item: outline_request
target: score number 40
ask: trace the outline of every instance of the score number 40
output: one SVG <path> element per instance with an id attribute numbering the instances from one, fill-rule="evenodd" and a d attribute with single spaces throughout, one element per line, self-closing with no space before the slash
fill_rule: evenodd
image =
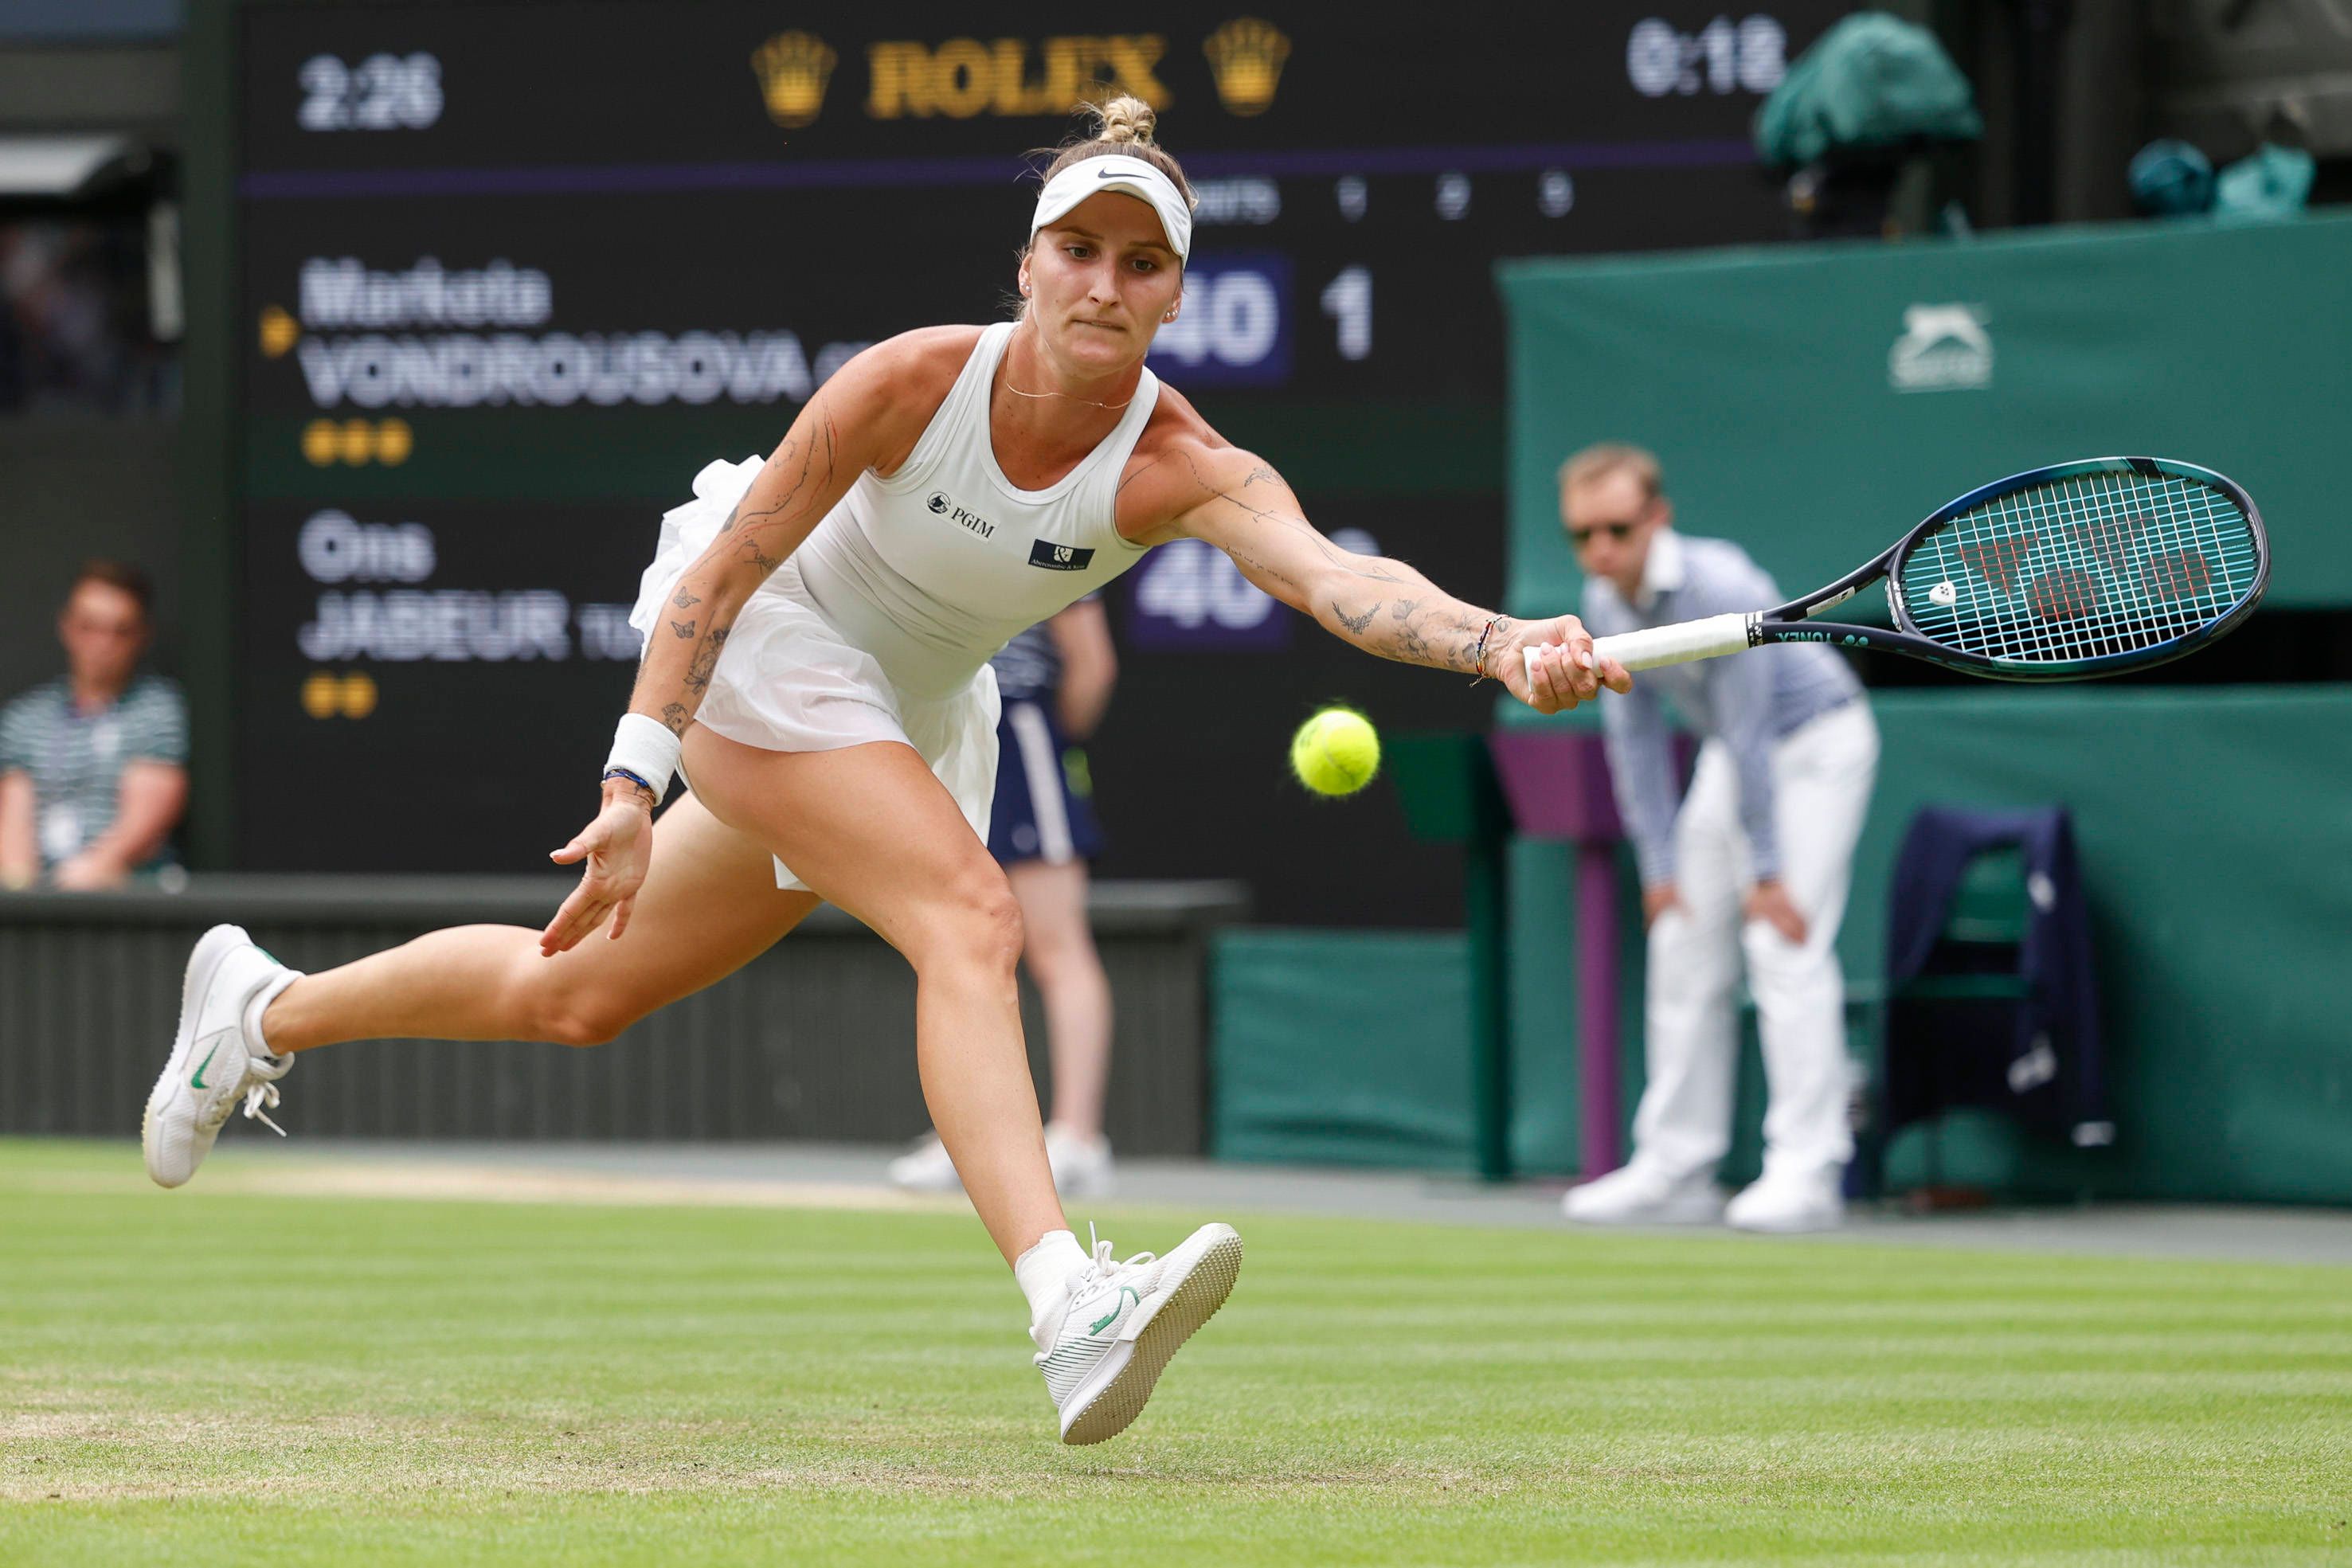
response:
<path id="1" fill-rule="evenodd" d="M 1289 271 L 1286 259 L 1266 256 L 1198 258 L 1190 271 L 1178 319 L 1158 330 L 1150 351 L 1155 361 L 1192 371 L 1199 384 L 1278 384 L 1288 377 L 1290 335 L 1284 319 Z M 1344 361 L 1361 361 L 1370 357 L 1373 344 L 1373 280 L 1370 267 L 1352 265 L 1333 277 L 1318 296 L 1321 311 L 1332 323 L 1338 353 Z"/>
<path id="2" fill-rule="evenodd" d="M 302 98 L 297 114 L 299 127 L 312 131 L 423 130 L 437 122 L 444 107 L 440 63 L 436 56 L 419 52 L 402 57 L 383 52 L 367 57 L 356 68 L 331 55 L 317 55 L 303 62 L 298 72 Z"/>

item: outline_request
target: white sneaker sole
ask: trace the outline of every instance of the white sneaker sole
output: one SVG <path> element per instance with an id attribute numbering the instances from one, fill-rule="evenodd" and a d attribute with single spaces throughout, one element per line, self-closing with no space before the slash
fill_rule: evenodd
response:
<path id="1" fill-rule="evenodd" d="M 1235 1285 L 1244 1252 L 1242 1239 L 1229 1225 L 1213 1224 L 1195 1235 L 1207 1237 L 1206 1245 L 1183 1276 L 1129 1332 L 1134 1337 L 1114 1347 L 1089 1381 L 1072 1393 L 1077 1414 L 1069 1418 L 1061 1441 L 1073 1447 L 1098 1443 L 1119 1434 L 1139 1415 L 1170 1360 L 1189 1338 L 1219 1310 Z"/>
<path id="2" fill-rule="evenodd" d="M 888 1173 L 889 1183 L 898 1190 L 913 1193 L 930 1194 L 956 1194 L 963 1191 L 961 1180 L 951 1168 L 943 1174 L 927 1170 L 902 1171 L 894 1167 Z"/>
<path id="3" fill-rule="evenodd" d="M 1575 1223 L 1601 1226 L 1710 1226 L 1722 1222 L 1725 1215 L 1725 1200 L 1700 1197 L 1677 1198 L 1663 1204 L 1633 1210 L 1595 1214 L 1579 1212 L 1563 1201 L 1564 1218 Z"/>
<path id="4" fill-rule="evenodd" d="M 170 1110 L 174 1099 L 189 1093 L 185 1082 L 187 1061 L 195 1039 L 195 1024 L 204 998 L 223 960 L 238 948 L 252 945 L 248 935 L 239 926 L 223 925 L 207 931 L 192 952 L 184 977 L 183 999 L 173 1051 L 151 1093 L 142 1116 L 142 1150 L 148 1173 L 157 1184 L 170 1188 L 184 1184 L 188 1176 L 169 1180 L 160 1168 L 157 1121 Z M 204 1156 L 200 1154 L 190 1168 L 189 1176 Z"/>
<path id="5" fill-rule="evenodd" d="M 1843 1210 L 1810 1210 L 1802 1214 L 1760 1219 L 1748 1218 L 1730 1218 L 1727 1220 L 1732 1228 L 1757 1234 L 1805 1234 L 1838 1229 L 1844 1222 Z"/>

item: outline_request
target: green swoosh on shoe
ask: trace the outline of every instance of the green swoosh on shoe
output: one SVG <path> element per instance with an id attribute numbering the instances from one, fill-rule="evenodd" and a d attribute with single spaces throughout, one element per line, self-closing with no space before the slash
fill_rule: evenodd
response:
<path id="1" fill-rule="evenodd" d="M 1122 1307 L 1122 1302 L 1115 1301 L 1111 1310 L 1090 1325 L 1089 1334 L 1098 1335 L 1119 1316 Z M 1123 1296 L 1133 1300 L 1139 1303 L 1139 1296 L 1132 1287 L 1121 1286 L 1120 1290 Z"/>

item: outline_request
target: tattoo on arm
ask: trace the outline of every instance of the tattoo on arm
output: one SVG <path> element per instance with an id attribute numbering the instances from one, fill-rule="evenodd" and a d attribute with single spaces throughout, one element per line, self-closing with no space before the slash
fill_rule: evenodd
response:
<path id="1" fill-rule="evenodd" d="M 1336 617 L 1368 652 L 1403 663 L 1476 674 L 1478 636 L 1486 624 L 1486 612 L 1427 592 L 1419 597 L 1376 603 L 1360 615 L 1349 615 L 1335 601 L 1331 607 Z M 1496 635 L 1507 630 L 1507 622 L 1496 622 Z M 1375 622 L 1379 611 L 1385 607 L 1390 613 Z"/>
<path id="2" fill-rule="evenodd" d="M 1358 612 L 1349 612 L 1337 598 L 1327 601 L 1337 626 L 1351 641 L 1376 655 L 1425 666 L 1476 673 L 1475 652 L 1486 613 L 1448 598 L 1412 568 L 1385 558 L 1355 554 L 1331 542 L 1299 515 L 1278 473 L 1269 465 L 1257 465 L 1237 486 L 1225 487 L 1205 473 L 1192 453 L 1179 451 L 1201 493 L 1201 501 L 1223 500 L 1259 523 L 1302 539 L 1324 562 L 1360 580 L 1395 584 L 1410 596 L 1378 599 Z M 1282 584 L 1302 594 L 1312 590 L 1254 549 L 1247 537 L 1226 547 L 1229 555 L 1258 581 Z M 1242 494 L 1260 481 L 1272 486 L 1263 503 Z"/>
<path id="3" fill-rule="evenodd" d="M 1165 461 L 1165 457 L 1154 457 L 1121 478 L 1117 487 L 1117 493 L 1122 493 L 1127 486 L 1159 466 Z"/>
<path id="4" fill-rule="evenodd" d="M 1236 563 L 1249 569 L 1258 577 L 1280 582 L 1294 589 L 1302 587 L 1297 580 L 1255 553 L 1239 546 L 1230 549 L 1228 552 Z"/>
<path id="5" fill-rule="evenodd" d="M 787 438 L 730 511 L 718 531 L 720 536 L 736 535 L 731 546 L 735 559 L 765 574 L 782 564 L 791 549 L 781 541 L 765 537 L 770 529 L 788 528 L 813 507 L 816 496 L 834 478 L 839 455 L 838 432 L 822 396 L 810 407 L 815 417 L 813 429 Z M 731 629 L 714 616 L 707 626 L 700 616 L 668 622 L 675 639 L 694 643 L 682 680 L 687 700 L 668 703 L 662 709 L 662 721 L 674 733 L 682 736 L 692 721 L 692 708 L 707 691 Z M 787 481 L 782 494 L 771 504 L 749 509 L 753 487 L 772 475 Z M 676 608 L 685 612 L 704 601 L 681 586 L 671 600 Z M 639 669 L 651 663 L 649 642 Z"/>
<path id="6" fill-rule="evenodd" d="M 740 529 L 744 535 L 737 549 L 737 559 L 764 574 L 781 565 L 785 556 L 769 553 L 756 535 L 761 527 L 806 506 L 803 494 L 830 484 L 835 471 L 838 436 L 828 407 L 816 406 L 817 428 L 811 441 L 789 437 L 771 459 L 767 467 L 792 476 L 787 489 L 773 505 L 750 511 L 743 509 L 751 493 L 740 499 L 718 531 L 722 536 Z"/>
<path id="7" fill-rule="evenodd" d="M 1301 516 L 1244 499 L 1238 491 L 1223 488 L 1203 474 L 1190 453 L 1180 453 L 1205 497 L 1222 498 L 1255 518 L 1291 532 L 1303 534 L 1323 559 L 1360 579 L 1405 585 L 1411 581 L 1386 570 L 1386 562 L 1360 556 L 1334 545 Z M 1269 466 L 1262 466 L 1243 481 L 1242 490 L 1261 477 L 1280 485 L 1279 476 Z"/>
<path id="8" fill-rule="evenodd" d="M 699 694 L 707 689 L 719 655 L 730 635 L 730 628 L 714 626 L 695 649 L 685 680 L 685 685 L 689 692 Z"/>

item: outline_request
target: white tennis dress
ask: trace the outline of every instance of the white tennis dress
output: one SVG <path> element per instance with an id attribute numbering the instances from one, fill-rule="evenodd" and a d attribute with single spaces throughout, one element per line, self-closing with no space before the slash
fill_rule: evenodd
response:
<path id="1" fill-rule="evenodd" d="M 997 688 L 987 662 L 1011 637 L 1115 579 L 1145 553 L 1118 534 L 1114 497 L 1120 475 L 1157 402 L 1159 380 L 1147 369 L 1118 426 L 1065 477 L 1042 490 L 1021 490 L 1003 476 L 992 449 L 989 410 L 993 377 L 1014 324 L 989 326 L 900 470 L 887 479 L 869 470 L 750 600 L 736 619 L 696 718 L 728 739 L 774 751 L 818 751 L 888 739 L 911 745 L 948 789 L 977 834 L 985 841 L 996 768 Z M 709 464 L 694 479 L 695 501 L 665 514 L 657 553 L 645 573 L 630 623 L 649 640 L 686 615 L 668 604 L 686 569 L 700 556 L 763 465 L 757 457 Z M 778 887 L 806 888 L 779 859 Z"/>

